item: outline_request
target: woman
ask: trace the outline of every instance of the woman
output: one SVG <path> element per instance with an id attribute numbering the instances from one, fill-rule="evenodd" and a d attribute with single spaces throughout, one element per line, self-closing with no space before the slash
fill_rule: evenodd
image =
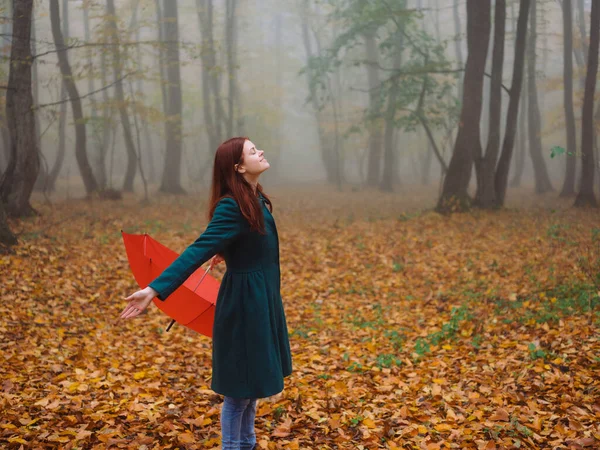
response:
<path id="1" fill-rule="evenodd" d="M 211 389 L 225 397 L 221 412 L 222 449 L 252 449 L 256 444 L 254 425 L 257 398 L 269 397 L 283 391 L 283 378 L 291 374 L 291 358 L 287 327 L 280 291 L 279 244 L 271 203 L 258 182 L 259 176 L 270 167 L 262 152 L 247 138 L 235 137 L 221 144 L 217 150 L 214 162 L 212 188 L 209 212 L 210 222 L 200 237 L 192 244 L 146 288 L 138 291 L 126 298 L 130 302 L 121 314 L 121 318 L 134 318 L 144 311 L 155 296 L 164 302 L 200 266 L 212 257 L 211 265 L 225 260 L 227 268 L 222 280 L 217 299 L 213 332 L 212 366 L 213 370 Z"/>

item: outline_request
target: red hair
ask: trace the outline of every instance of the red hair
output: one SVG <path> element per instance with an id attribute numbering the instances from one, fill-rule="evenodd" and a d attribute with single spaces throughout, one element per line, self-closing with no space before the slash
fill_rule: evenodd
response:
<path id="1" fill-rule="evenodd" d="M 213 217 L 216 206 L 223 197 L 232 197 L 238 204 L 243 215 L 248 221 L 252 230 L 265 234 L 264 217 L 259 198 L 254 193 L 252 187 L 241 174 L 236 171 L 234 165 L 243 163 L 243 146 L 248 137 L 234 137 L 222 143 L 217 149 L 214 161 L 211 194 L 209 205 L 209 221 Z M 265 198 L 270 211 L 274 210 L 271 201 L 263 191 L 259 183 L 257 189 Z"/>

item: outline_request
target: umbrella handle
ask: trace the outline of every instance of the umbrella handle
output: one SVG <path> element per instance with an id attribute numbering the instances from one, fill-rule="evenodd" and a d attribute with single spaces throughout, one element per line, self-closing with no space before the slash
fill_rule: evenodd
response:
<path id="1" fill-rule="evenodd" d="M 176 319 L 172 319 L 172 320 L 168 326 L 167 326 L 166 330 L 167 332 L 170 331 L 171 328 L 176 321 L 174 320 Z"/>
<path id="2" fill-rule="evenodd" d="M 205 272 L 194 289 L 193 292 L 195 292 L 201 283 L 212 268 L 212 261 L 210 265 L 205 271 Z"/>
<path id="3" fill-rule="evenodd" d="M 194 293 L 198 287 L 212 268 L 213 266 L 211 261 L 211 263 L 209 267 L 208 267 L 196 286 L 193 291 Z M 175 319 L 172 319 L 172 320 L 166 329 L 167 333 L 171 328 L 174 324 L 176 322 Z"/>

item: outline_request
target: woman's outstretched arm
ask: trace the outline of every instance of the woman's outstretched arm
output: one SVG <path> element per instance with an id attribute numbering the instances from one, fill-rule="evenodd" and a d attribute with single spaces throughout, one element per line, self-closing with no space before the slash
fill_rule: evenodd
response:
<path id="1" fill-rule="evenodd" d="M 199 267 L 215 255 L 222 252 L 226 246 L 245 232 L 248 228 L 235 200 L 227 197 L 220 200 L 216 207 L 213 217 L 206 229 L 196 241 L 192 244 L 155 279 L 144 289 L 138 291 L 126 298 L 130 303 L 121 314 L 121 318 L 135 317 L 147 307 L 154 297 L 164 300 L 182 284 Z"/>

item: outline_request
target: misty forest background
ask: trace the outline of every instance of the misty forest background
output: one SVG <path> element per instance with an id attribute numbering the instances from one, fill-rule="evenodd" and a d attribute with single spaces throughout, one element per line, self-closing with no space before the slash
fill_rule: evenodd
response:
<path id="1" fill-rule="evenodd" d="M 5 90 L 0 143 L 1 202 L 7 215 L 18 218 L 32 213 L 31 191 L 43 192 L 48 200 L 97 193 L 106 198 L 134 191 L 175 193 L 200 192 L 209 184 L 212 156 L 219 143 L 232 135 L 248 135 L 268 154 L 271 166 L 264 183 L 326 182 L 340 189 L 372 187 L 391 192 L 403 185 L 439 185 L 438 209 L 503 206 L 508 187 L 532 186 L 536 194 L 577 195 L 577 204 L 594 205 L 594 181 L 599 179 L 596 132 L 600 115 L 600 102 L 594 103 L 597 68 L 596 19 L 591 2 L 582 0 L 524 2 L 364 1 L 226 2 L 78 1 L 36 2 L 5 2 L 2 25 Z"/>
<path id="2" fill-rule="evenodd" d="M 126 296 L 138 288 L 131 274 L 119 232 L 148 233 L 176 251 L 184 250 L 204 229 L 214 151 L 230 136 L 245 135 L 265 151 L 271 166 L 259 180 L 273 201 L 280 239 L 282 289 L 295 369 L 282 394 L 260 401 L 256 428 L 260 449 L 598 448 L 600 444 L 600 210 L 597 202 L 600 184 L 600 94 L 597 86 L 600 24 L 600 0 L 0 0 L 0 431 L 0 446 L 8 448 L 220 448 L 219 396 L 210 391 L 210 340 L 178 325 L 166 333 L 167 317 L 150 310 L 138 320 L 115 323 Z M 225 273 L 224 263 L 213 270 L 218 279 Z"/>

